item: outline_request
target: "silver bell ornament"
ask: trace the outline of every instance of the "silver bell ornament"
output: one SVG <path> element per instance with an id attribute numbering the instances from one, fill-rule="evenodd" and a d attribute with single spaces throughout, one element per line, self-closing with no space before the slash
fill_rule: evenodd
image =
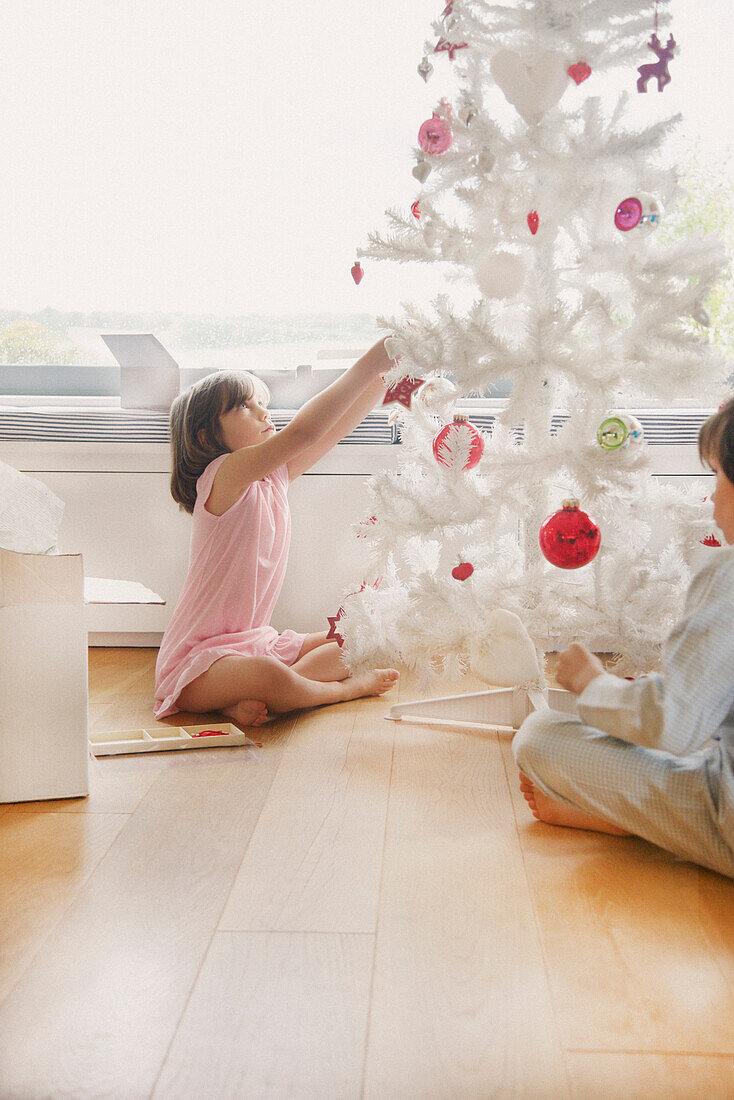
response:
<path id="1" fill-rule="evenodd" d="M 642 205 L 642 215 L 640 221 L 640 229 L 648 231 L 656 228 L 660 225 L 665 213 L 664 206 L 658 197 L 650 193 L 642 192 L 637 195 Z"/>
<path id="2" fill-rule="evenodd" d="M 709 313 L 702 304 L 699 303 L 691 312 L 691 316 L 695 321 L 705 327 L 709 327 L 711 324 L 711 317 Z"/>
<path id="3" fill-rule="evenodd" d="M 417 71 L 426 83 L 434 71 L 434 69 L 432 65 L 426 56 L 424 56 L 421 62 L 417 67 Z"/>
<path id="4" fill-rule="evenodd" d="M 437 237 L 437 232 L 434 226 L 426 223 L 423 228 L 423 238 L 427 247 L 431 248 L 436 243 Z"/>
<path id="5" fill-rule="evenodd" d="M 492 152 L 487 148 L 480 151 L 476 158 L 476 166 L 480 172 L 487 174 L 491 172 L 495 164 L 496 158 Z"/>

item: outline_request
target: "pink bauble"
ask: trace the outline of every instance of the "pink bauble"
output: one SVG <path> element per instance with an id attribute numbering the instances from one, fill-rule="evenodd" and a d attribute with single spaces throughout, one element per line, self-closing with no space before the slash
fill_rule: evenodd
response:
<path id="1" fill-rule="evenodd" d="M 453 421 L 439 430 L 433 440 L 433 453 L 439 464 L 454 469 L 460 468 L 466 470 L 472 469 L 480 462 L 483 453 L 484 444 L 481 432 L 463 416 L 455 415 Z"/>
<path id="2" fill-rule="evenodd" d="M 565 569 L 579 568 L 587 564 L 597 555 L 601 542 L 601 535 L 598 527 L 588 514 L 580 510 L 578 500 L 568 500 L 563 502 L 561 509 L 546 518 L 541 526 L 539 534 L 539 543 L 542 553 L 552 565 Z"/>
<path id="3" fill-rule="evenodd" d="M 633 229 L 640 223 L 643 212 L 642 204 L 638 198 L 634 197 L 629 197 L 621 202 L 616 210 L 614 221 L 617 228 L 625 232 Z"/>
<path id="4" fill-rule="evenodd" d="M 431 154 L 440 154 L 445 152 L 451 145 L 453 141 L 453 134 L 447 122 L 435 113 L 432 118 L 423 123 L 419 130 L 418 141 L 421 148 L 424 152 Z"/>

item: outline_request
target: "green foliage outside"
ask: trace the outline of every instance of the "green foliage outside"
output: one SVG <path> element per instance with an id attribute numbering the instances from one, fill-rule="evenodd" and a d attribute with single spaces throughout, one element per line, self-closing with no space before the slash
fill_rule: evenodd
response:
<path id="1" fill-rule="evenodd" d="M 50 328 L 38 321 L 28 317 L 23 317 L 5 323 L 0 329 L 0 364 L 41 365 L 80 365 L 92 362 L 88 354 L 82 350 L 73 346 L 68 340 L 58 336 Z"/>
<path id="2" fill-rule="evenodd" d="M 684 193 L 682 199 L 664 222 L 660 235 L 673 239 L 686 236 L 694 232 L 717 235 L 725 242 L 730 259 L 734 256 L 734 174 L 730 153 L 723 163 L 712 164 L 704 161 L 698 150 L 694 150 L 686 161 L 680 183 Z M 705 307 L 711 319 L 710 327 L 706 327 L 688 318 L 683 321 L 686 327 L 707 336 L 713 346 L 734 360 L 734 279 L 731 262 L 728 268 L 705 302 Z"/>

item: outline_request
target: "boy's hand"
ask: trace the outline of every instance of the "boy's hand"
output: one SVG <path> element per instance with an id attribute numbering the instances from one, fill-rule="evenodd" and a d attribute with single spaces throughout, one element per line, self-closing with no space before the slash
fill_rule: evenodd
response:
<path id="1" fill-rule="evenodd" d="M 559 654 L 555 671 L 556 680 L 559 685 L 577 695 L 581 694 L 591 681 L 605 671 L 603 666 L 598 658 L 587 650 L 582 644 L 573 643 Z"/>

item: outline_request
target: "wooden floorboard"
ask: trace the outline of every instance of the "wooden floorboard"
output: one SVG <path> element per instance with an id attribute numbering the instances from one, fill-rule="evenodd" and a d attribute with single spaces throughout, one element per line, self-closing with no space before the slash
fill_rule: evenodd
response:
<path id="1" fill-rule="evenodd" d="M 700 1056 L 681 1054 L 653 1054 L 588 1052 L 568 1054 L 567 1059 L 572 1086 L 573 1100 L 730 1100 L 734 1095 L 734 1057 Z"/>
<path id="2" fill-rule="evenodd" d="M 520 832 L 520 841 L 532 888 L 562 1042 L 566 1049 L 734 1053 L 734 987 L 731 980 L 732 937 L 724 948 L 722 923 L 711 912 L 734 914 L 734 882 L 671 856 L 641 840 L 549 826 L 533 820 L 519 791 L 509 739 L 502 740 Z"/>
<path id="3" fill-rule="evenodd" d="M 545 978 L 544 964 L 496 734 L 460 734 L 401 722 L 396 729 L 364 1092 L 367 1098 L 506 1096 L 564 1098 L 569 1092 Z"/>
<path id="4" fill-rule="evenodd" d="M 384 722 L 385 703 L 372 699 L 361 706 L 345 705 L 303 715 L 296 726 L 218 927 L 223 930 L 262 930 L 361 933 L 375 934 L 393 739 L 393 724 Z"/>
<path id="5" fill-rule="evenodd" d="M 73 1096 L 75 1100 L 104 1096 L 119 1098 L 149 1097 L 177 1027 L 280 760 L 281 748 L 275 745 L 258 764 L 245 761 L 237 749 L 218 749 L 176 754 L 177 766 L 158 771 L 156 780 L 113 845 L 0 1008 L 0 1077 L 4 1097 Z"/>
<path id="6" fill-rule="evenodd" d="M 261 1097 L 498 1100 L 728 1100 L 734 1093 L 734 882 L 670 857 L 642 841 L 554 828 L 534 822 L 519 791 L 509 735 L 384 719 L 393 701 L 482 689 L 468 680 L 425 690 L 407 673 L 394 693 L 273 721 L 256 734 L 264 746 L 259 764 L 236 749 L 206 749 L 91 760 L 89 798 L 0 806 L 0 1094 L 1 1100 L 179 1098 Z M 90 713 L 93 729 L 106 730 L 151 725 L 154 650 L 91 650 Z"/>
<path id="7" fill-rule="evenodd" d="M 0 905 L 0 1003 L 6 997 L 127 822 L 126 814 L 50 814 L 46 812 L 17 813 L 11 806 L 6 813 L 0 812 L 0 878 L 2 901 Z"/>
<path id="8" fill-rule="evenodd" d="M 244 933 L 218 932 L 215 937 L 154 1094 L 156 1100 L 215 1097 L 219 1100 L 270 1097 L 312 1098 L 318 1100 L 359 1100 L 374 944 L 374 936 L 301 933 Z"/>

